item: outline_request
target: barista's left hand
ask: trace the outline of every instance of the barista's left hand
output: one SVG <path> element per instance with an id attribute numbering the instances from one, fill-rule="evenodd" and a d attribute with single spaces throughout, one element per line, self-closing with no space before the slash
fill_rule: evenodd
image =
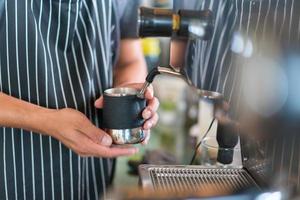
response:
<path id="1" fill-rule="evenodd" d="M 143 144 L 147 144 L 150 137 L 150 129 L 156 125 L 158 121 L 159 117 L 158 118 L 157 110 L 159 106 L 159 102 L 157 98 L 154 95 L 154 93 L 152 85 L 150 85 L 147 89 L 145 93 L 145 98 L 147 101 L 147 105 L 142 114 L 143 118 L 146 120 L 143 126 L 144 129 L 147 135 L 145 141 L 144 139 Z M 139 83 L 135 84 L 124 84 L 116 86 L 118 87 L 129 87 L 139 89 L 141 89 L 143 84 Z M 98 108 L 102 108 L 103 106 L 103 96 L 100 97 L 100 98 L 95 101 L 95 107 Z"/>

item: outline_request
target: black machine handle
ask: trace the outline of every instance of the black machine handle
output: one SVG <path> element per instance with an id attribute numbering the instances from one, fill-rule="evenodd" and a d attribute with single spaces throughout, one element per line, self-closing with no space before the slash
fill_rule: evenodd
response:
<path id="1" fill-rule="evenodd" d="M 218 151 L 217 160 L 219 162 L 224 164 L 228 164 L 232 163 L 233 159 L 233 155 L 234 153 L 233 148 L 237 145 L 238 141 L 238 131 L 236 125 L 232 122 L 228 122 L 230 123 L 223 123 L 225 124 L 220 123 L 218 124 L 217 133 L 217 141 L 220 148 Z"/>
<path id="2" fill-rule="evenodd" d="M 166 9 L 153 8 L 141 7 L 140 9 L 138 22 L 139 30 L 139 36 L 142 37 L 172 37 L 170 36 L 184 37 L 186 38 L 190 36 L 193 27 L 199 30 L 196 37 L 204 40 L 208 40 L 211 38 L 213 30 L 213 13 L 209 10 L 203 10 L 199 11 L 191 10 L 179 10 L 178 13 L 174 13 L 172 10 Z"/>

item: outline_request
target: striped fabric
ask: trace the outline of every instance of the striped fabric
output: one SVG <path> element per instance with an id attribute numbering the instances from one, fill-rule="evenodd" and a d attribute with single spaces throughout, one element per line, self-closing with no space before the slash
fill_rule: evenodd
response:
<path id="1" fill-rule="evenodd" d="M 299 41 L 300 29 L 300 2 L 293 0 L 212 0 L 210 1 L 204 0 L 194 1 L 184 0 L 177 3 L 185 8 L 194 9 L 209 9 L 214 12 L 215 26 L 211 41 L 190 41 L 188 56 L 186 65 L 192 80 L 197 86 L 204 89 L 218 91 L 225 94 L 226 98 L 230 101 L 237 88 L 235 84 L 238 82 L 239 71 L 244 67 L 236 63 L 240 55 L 238 55 L 231 50 L 233 38 L 237 34 L 241 34 L 244 38 L 257 41 L 259 42 L 269 38 L 270 34 L 278 38 L 277 42 L 286 41 Z M 255 51 L 259 51 L 263 46 L 259 46 Z"/>
<path id="2" fill-rule="evenodd" d="M 282 57 L 286 56 L 284 54 L 290 51 L 299 56 L 300 40 L 300 1 L 294 0 L 201 0 L 198 1 L 184 0 L 178 2 L 178 8 L 183 7 L 191 9 L 209 9 L 213 11 L 215 18 L 215 27 L 211 41 L 190 41 L 186 67 L 193 82 L 200 88 L 221 92 L 230 103 L 233 118 L 238 117 L 236 116 L 242 94 L 243 84 L 240 76 L 247 63 L 254 61 L 246 55 L 232 51 L 235 36 L 246 44 L 247 39 L 253 41 L 253 50 L 254 54 L 263 55 L 268 55 L 266 51 L 273 51 L 265 46 L 269 42 L 280 46 L 280 52 Z M 243 156 L 248 159 L 243 161 L 248 170 L 259 179 L 285 187 L 290 186 L 293 190 L 296 189 L 299 195 L 300 191 L 300 154 L 299 119 L 291 116 L 294 121 L 290 123 L 284 118 L 287 121 L 275 121 L 275 125 L 278 124 L 278 128 L 271 126 L 266 129 L 271 132 L 267 141 L 251 141 L 251 137 L 242 139 Z M 289 89 L 293 90 L 292 94 L 299 94 L 299 90 L 294 92 L 295 87 L 290 84 Z"/>
<path id="3" fill-rule="evenodd" d="M 99 125 L 98 111 L 93 106 L 94 100 L 101 95 L 104 89 L 112 86 L 112 70 L 117 54 L 117 47 L 120 38 L 118 2 L 109 0 L 0 0 L 0 88 L 2 92 L 23 100 L 49 108 L 74 108 L 84 113 L 95 125 Z M 0 127 L 0 199 L 99 199 L 103 193 L 105 198 L 106 185 L 110 182 L 112 171 L 112 160 L 101 158 L 82 158 L 53 138 L 18 129 Z"/>

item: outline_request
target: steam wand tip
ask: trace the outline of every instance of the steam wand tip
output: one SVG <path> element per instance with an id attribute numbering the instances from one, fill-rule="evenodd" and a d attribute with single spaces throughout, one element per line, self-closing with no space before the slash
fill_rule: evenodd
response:
<path id="1" fill-rule="evenodd" d="M 156 75 L 160 74 L 160 73 L 157 67 L 153 69 L 148 73 L 148 74 L 146 78 L 146 80 L 141 89 L 137 95 L 137 97 L 142 98 L 144 98 L 144 93 L 145 95 L 146 90 L 153 81 Z"/>
<path id="2" fill-rule="evenodd" d="M 152 84 L 146 81 L 145 82 L 142 87 L 140 91 L 138 92 L 137 97 L 140 98 L 144 98 L 144 93 L 145 95 L 146 89 L 150 86 L 148 85 Z"/>

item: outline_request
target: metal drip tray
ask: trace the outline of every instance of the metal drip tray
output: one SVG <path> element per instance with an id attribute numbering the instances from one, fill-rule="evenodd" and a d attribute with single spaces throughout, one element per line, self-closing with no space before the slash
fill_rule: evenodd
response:
<path id="1" fill-rule="evenodd" d="M 216 192 L 229 191 L 233 192 L 242 190 L 254 186 L 258 187 L 257 185 L 250 175 L 244 169 L 240 168 L 205 168 L 201 166 L 170 166 L 148 165 L 141 165 L 139 170 L 140 172 L 141 183 L 143 188 L 151 188 L 149 189 L 177 192 L 189 190 L 196 191 L 201 190 L 212 189 Z"/>

